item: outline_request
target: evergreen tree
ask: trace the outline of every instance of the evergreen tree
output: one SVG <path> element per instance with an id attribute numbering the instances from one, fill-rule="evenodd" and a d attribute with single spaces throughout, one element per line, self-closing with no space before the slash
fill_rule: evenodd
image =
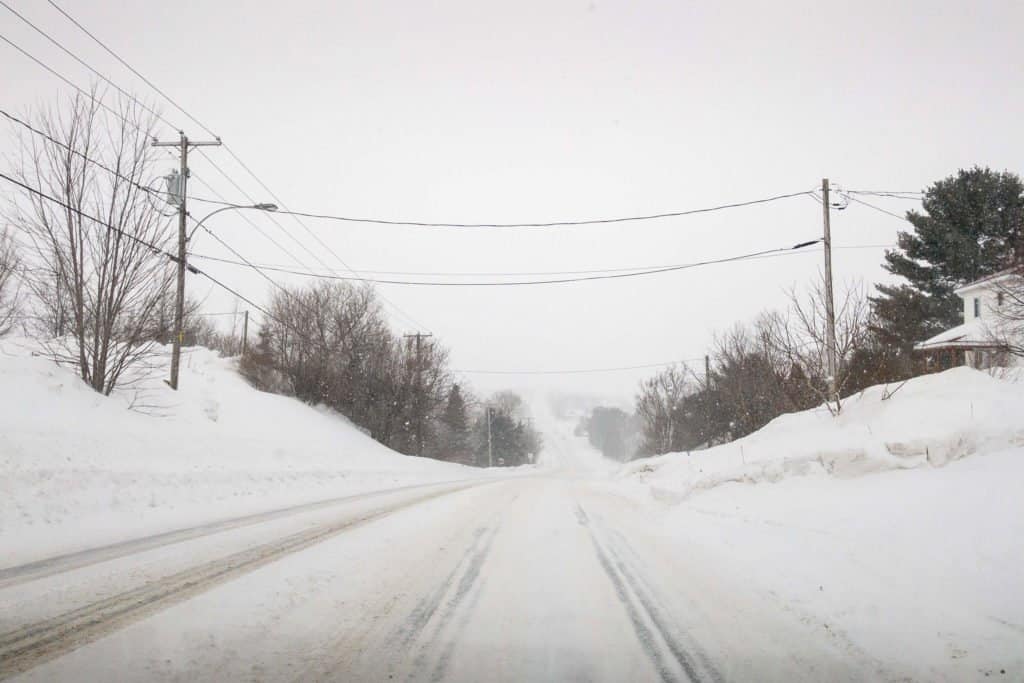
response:
<path id="1" fill-rule="evenodd" d="M 454 384 L 450 389 L 444 411 L 441 417 L 443 428 L 443 449 L 442 458 L 458 462 L 469 463 L 472 457 L 469 434 L 469 425 L 465 402 L 459 384 Z"/>
<path id="2" fill-rule="evenodd" d="M 490 402 L 490 442 L 494 466 L 516 466 L 531 463 L 542 447 L 541 435 L 524 419 L 518 419 L 511 411 L 521 412 L 522 400 L 516 395 L 509 392 L 502 392 L 493 396 Z M 488 419 L 486 408 L 477 415 L 473 428 L 472 447 L 475 454 L 474 460 L 477 465 L 488 466 Z"/>
<path id="3" fill-rule="evenodd" d="M 875 320 L 874 330 L 883 344 L 909 355 L 913 344 L 961 322 L 959 300 L 953 293 L 957 287 L 1005 268 L 1024 258 L 1024 184 L 1016 174 L 975 167 L 939 181 L 926 190 L 923 202 L 924 213 L 909 211 L 906 218 L 913 226 L 913 232 L 899 232 L 897 249 L 886 252 L 884 268 L 907 282 L 895 285 L 877 285 L 879 296 L 872 298 Z"/>
<path id="4" fill-rule="evenodd" d="M 254 387 L 262 391 L 271 391 L 280 392 L 283 384 L 275 368 L 272 346 L 272 334 L 268 326 L 262 326 L 258 333 L 258 341 L 255 348 L 249 348 L 240 360 L 240 372 Z"/>

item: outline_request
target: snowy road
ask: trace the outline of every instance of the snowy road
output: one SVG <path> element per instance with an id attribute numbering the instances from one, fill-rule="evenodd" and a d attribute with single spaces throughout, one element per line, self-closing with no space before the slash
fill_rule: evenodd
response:
<path id="1" fill-rule="evenodd" d="M 0 593 L 0 679 L 20 674 L 19 680 L 272 680 L 575 681 L 864 680 L 898 676 L 815 625 L 785 612 L 771 596 L 725 581 L 698 549 L 666 545 L 648 534 L 649 520 L 627 500 L 600 491 L 585 480 L 539 476 L 486 483 L 418 487 L 294 512 L 132 549 L 89 563 L 75 562 L 48 572 L 7 572 Z"/>

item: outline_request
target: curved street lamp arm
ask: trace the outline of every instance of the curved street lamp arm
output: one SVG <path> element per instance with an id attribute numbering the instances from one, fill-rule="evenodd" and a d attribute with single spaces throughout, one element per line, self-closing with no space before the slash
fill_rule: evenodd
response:
<path id="1" fill-rule="evenodd" d="M 270 212 L 278 211 L 278 205 L 271 203 L 259 203 L 251 205 L 230 205 L 221 207 L 216 209 L 199 220 L 187 237 L 186 242 L 190 242 L 196 231 L 212 216 L 223 211 L 232 210 L 256 210 Z"/>

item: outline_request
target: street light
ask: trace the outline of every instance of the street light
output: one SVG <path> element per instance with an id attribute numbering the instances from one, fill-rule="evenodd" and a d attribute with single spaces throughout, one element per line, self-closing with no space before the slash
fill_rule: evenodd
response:
<path id="1" fill-rule="evenodd" d="M 271 203 L 259 203 L 251 205 L 229 205 L 218 208 L 199 220 L 185 240 L 185 244 L 180 245 L 179 252 L 182 256 L 178 261 L 178 276 L 176 297 L 175 324 L 174 336 L 172 342 L 172 353 L 170 377 L 167 383 L 172 389 L 177 390 L 178 386 L 181 346 L 183 339 L 183 325 L 185 292 L 184 281 L 184 271 L 189 268 L 185 255 L 185 245 L 190 241 L 197 230 L 210 218 L 215 214 L 230 210 L 256 210 L 272 212 L 278 210 L 278 205 Z M 183 228 L 179 234 L 179 241 L 184 233 Z"/>
<path id="2" fill-rule="evenodd" d="M 278 210 L 278 205 L 271 203 L 258 203 L 251 205 L 232 205 L 224 206 L 215 210 L 208 214 L 199 221 L 188 235 L 187 241 L 190 241 L 195 233 L 203 224 L 207 220 L 213 216 L 221 212 L 231 210 L 256 210 L 270 212 L 274 212 Z"/>

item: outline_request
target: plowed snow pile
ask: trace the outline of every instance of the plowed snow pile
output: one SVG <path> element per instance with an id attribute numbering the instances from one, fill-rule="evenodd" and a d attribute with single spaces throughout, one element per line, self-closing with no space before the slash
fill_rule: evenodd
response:
<path id="1" fill-rule="evenodd" d="M 968 455 L 992 452 L 1024 444 L 1024 383 L 1002 380 L 969 368 L 956 368 L 945 372 L 916 378 L 903 385 L 879 385 L 844 400 L 841 414 L 835 417 L 823 408 L 780 416 L 759 431 L 731 443 L 693 453 L 675 453 L 631 462 L 620 471 L 620 475 L 648 483 L 654 497 L 670 502 L 679 501 L 699 491 L 730 482 L 778 481 L 789 476 L 816 474 L 849 477 L 882 470 L 941 466 Z"/>
<path id="2" fill-rule="evenodd" d="M 183 358 L 179 392 L 173 392 L 159 380 L 149 382 L 141 392 L 127 391 L 105 398 L 95 393 L 68 369 L 31 354 L 29 342 L 0 341 L 0 568 L 51 555 L 234 516 L 371 490 L 477 476 L 478 470 L 399 454 L 372 440 L 338 413 L 311 407 L 294 399 L 256 391 L 236 373 L 233 362 L 205 349 L 190 350 Z"/>

